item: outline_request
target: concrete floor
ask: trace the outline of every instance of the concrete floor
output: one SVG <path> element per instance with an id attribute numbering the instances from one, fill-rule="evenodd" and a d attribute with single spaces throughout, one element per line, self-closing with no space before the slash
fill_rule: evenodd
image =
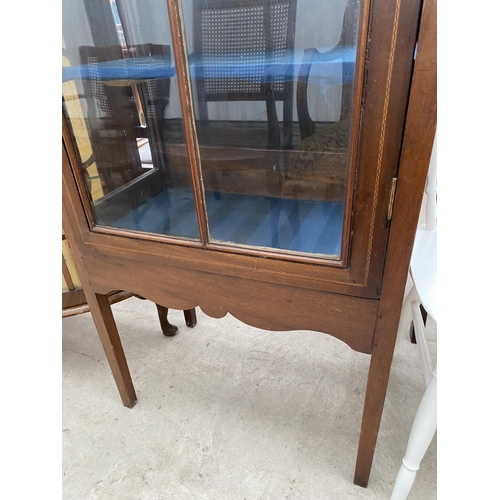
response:
<path id="1" fill-rule="evenodd" d="M 112 306 L 139 400 L 133 410 L 123 407 L 90 314 L 63 319 L 63 451 L 63 499 L 157 500 L 170 499 L 246 500 L 261 499 L 389 499 L 392 486 L 405 450 L 410 428 L 424 388 L 416 346 L 410 343 L 407 333 L 398 340 L 380 432 L 368 489 L 359 488 L 352 483 L 369 361 L 369 356 L 355 352 L 340 341 L 324 334 L 302 331 L 273 333 L 249 327 L 229 315 L 221 320 L 211 319 L 197 308 L 198 324 L 193 330 L 185 326 L 182 311 L 170 311 L 169 319 L 180 327 L 177 336 L 168 339 L 161 334 L 154 303 L 133 298 Z M 431 500 L 436 498 L 436 436 L 424 459 L 409 498 Z M 430 324 L 430 331 L 435 337 L 435 325 Z"/>

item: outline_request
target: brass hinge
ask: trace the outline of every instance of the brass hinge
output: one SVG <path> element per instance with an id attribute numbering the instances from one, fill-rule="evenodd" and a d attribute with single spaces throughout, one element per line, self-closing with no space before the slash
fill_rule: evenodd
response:
<path id="1" fill-rule="evenodd" d="M 395 195 L 397 180 L 397 178 L 392 178 L 390 192 L 389 198 L 389 202 L 387 216 L 387 221 L 391 221 L 392 219 Z"/>

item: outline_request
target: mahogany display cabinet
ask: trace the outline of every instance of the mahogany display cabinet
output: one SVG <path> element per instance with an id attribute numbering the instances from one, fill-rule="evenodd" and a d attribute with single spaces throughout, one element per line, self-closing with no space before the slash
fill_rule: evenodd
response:
<path id="1" fill-rule="evenodd" d="M 436 126 L 436 0 L 176 0 L 63 0 L 63 149 L 63 225 L 88 304 L 124 405 L 133 408 L 137 399 L 108 298 L 109 292 L 124 291 L 144 297 L 163 307 L 186 310 L 199 306 L 206 314 L 219 319 L 229 313 L 248 325 L 273 331 L 312 330 L 336 337 L 357 351 L 371 355 L 354 482 L 367 486 L 386 392 L 411 253 Z"/>

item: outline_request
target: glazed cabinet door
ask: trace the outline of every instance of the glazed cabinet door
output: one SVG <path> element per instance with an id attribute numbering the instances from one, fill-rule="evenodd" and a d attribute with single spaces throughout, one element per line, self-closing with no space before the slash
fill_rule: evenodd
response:
<path id="1" fill-rule="evenodd" d="M 390 218 L 390 201 L 395 184 L 420 8 L 418 0 L 190 0 L 63 0 L 63 106 L 65 142 L 88 227 L 83 239 L 95 245 L 153 251 L 188 269 L 202 269 L 251 279 L 374 298 L 378 296 Z"/>

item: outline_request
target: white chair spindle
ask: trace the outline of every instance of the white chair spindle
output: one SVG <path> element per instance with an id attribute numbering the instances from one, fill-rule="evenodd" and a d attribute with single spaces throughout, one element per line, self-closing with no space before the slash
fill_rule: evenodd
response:
<path id="1" fill-rule="evenodd" d="M 398 335 L 402 334 L 413 319 L 415 335 L 426 386 L 425 392 L 418 409 L 411 431 L 405 456 L 397 476 L 392 495 L 390 500 L 406 500 L 412 486 L 421 461 L 433 438 L 437 428 L 437 367 L 433 370 L 425 335 L 425 328 L 420 305 L 424 307 L 430 317 L 437 323 L 437 265 L 436 258 L 437 236 L 437 135 L 434 141 L 429 167 L 425 191 L 427 196 L 425 219 L 425 225 L 418 226 L 410 266 L 410 274 L 413 282 L 413 286 L 404 301 L 399 324 Z"/>
<path id="2" fill-rule="evenodd" d="M 425 191 L 427 196 L 426 211 L 425 217 L 426 227 L 427 231 L 435 231 L 437 227 L 437 134 L 434 140 L 434 142 L 429 167 Z"/>
<path id="3" fill-rule="evenodd" d="M 437 428 L 437 367 L 435 367 L 432 376 L 421 401 L 411 430 L 406 452 L 401 466 L 398 473 L 393 491 L 391 496 L 391 500 L 405 500 L 408 496 L 423 458 L 433 438 Z"/>

